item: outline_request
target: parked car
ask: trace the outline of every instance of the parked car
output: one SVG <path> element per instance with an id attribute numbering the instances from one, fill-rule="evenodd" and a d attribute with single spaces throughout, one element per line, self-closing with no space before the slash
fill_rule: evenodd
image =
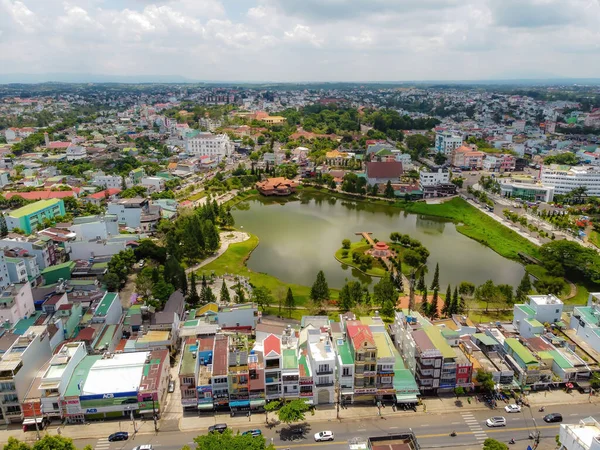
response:
<path id="1" fill-rule="evenodd" d="M 543 420 L 548 423 L 561 422 L 563 421 L 563 418 L 561 414 L 559 413 L 550 413 L 543 417 Z"/>
<path id="2" fill-rule="evenodd" d="M 258 436 L 262 435 L 262 431 L 259 429 L 251 429 L 253 430 L 249 430 L 242 433 L 242 435 L 251 435 L 255 437 Z"/>
<path id="3" fill-rule="evenodd" d="M 521 406 L 520 406 L 516 404 L 510 404 L 505 406 L 505 411 L 509 413 L 516 413 L 521 412 Z"/>
<path id="4" fill-rule="evenodd" d="M 334 435 L 332 431 L 321 431 L 323 432 L 316 433 L 314 436 L 315 441 L 318 442 L 329 441 L 333 441 L 334 439 Z"/>
<path id="5" fill-rule="evenodd" d="M 153 446 L 149 444 L 145 444 L 147 445 L 141 445 L 134 448 L 133 450 L 153 450 Z"/>
<path id="6" fill-rule="evenodd" d="M 110 442 L 119 441 L 123 441 L 128 440 L 128 432 L 117 432 L 112 434 L 108 437 L 108 441 Z"/>
<path id="7" fill-rule="evenodd" d="M 168 393 L 173 393 L 175 389 L 175 383 L 174 381 L 170 381 L 168 387 Z"/>
<path id="8" fill-rule="evenodd" d="M 218 424 L 211 426 L 207 429 L 209 433 L 214 432 L 222 433 L 228 428 L 227 424 Z"/>
<path id="9" fill-rule="evenodd" d="M 498 416 L 499 417 L 494 417 L 487 419 L 486 424 L 489 427 L 502 427 L 506 426 L 506 420 L 504 417 Z"/>

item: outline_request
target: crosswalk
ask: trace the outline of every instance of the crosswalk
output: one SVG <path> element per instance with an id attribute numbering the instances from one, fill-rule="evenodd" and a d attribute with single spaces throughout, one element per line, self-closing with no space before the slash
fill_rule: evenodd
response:
<path id="1" fill-rule="evenodd" d="M 94 450 L 108 450 L 110 446 L 110 441 L 109 443 L 108 438 L 101 438 L 103 439 L 98 439 L 98 440 L 95 446 L 94 445 Z"/>
<path id="2" fill-rule="evenodd" d="M 479 420 L 476 419 L 472 413 L 460 413 L 463 419 L 473 434 L 476 440 L 482 441 L 488 438 L 487 434 L 483 429 Z"/>

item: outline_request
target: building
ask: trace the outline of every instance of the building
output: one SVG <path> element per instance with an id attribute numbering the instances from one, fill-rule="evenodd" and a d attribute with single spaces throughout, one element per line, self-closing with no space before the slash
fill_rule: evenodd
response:
<path id="1" fill-rule="evenodd" d="M 262 195 L 269 196 L 275 195 L 276 196 L 286 196 L 295 193 L 298 185 L 296 181 L 287 179 L 283 177 L 279 177 L 275 178 L 270 178 L 256 183 L 256 188 Z"/>
<path id="2" fill-rule="evenodd" d="M 456 185 L 450 182 L 450 173 L 447 169 L 439 168 L 436 170 L 429 170 L 425 168 L 422 168 L 419 174 L 419 185 L 420 189 L 423 193 L 424 198 L 439 197 L 444 197 L 454 195 L 456 194 Z"/>
<path id="3" fill-rule="evenodd" d="M 187 155 L 204 156 L 208 156 L 219 162 L 231 155 L 234 151 L 234 145 L 227 134 L 198 133 L 196 134 L 193 133 L 185 139 L 185 147 Z"/>
<path id="4" fill-rule="evenodd" d="M 161 177 L 152 176 L 148 177 L 143 177 L 141 180 L 140 185 L 148 189 L 149 193 L 164 191 L 165 187 L 166 180 Z"/>
<path id="5" fill-rule="evenodd" d="M 71 161 L 82 160 L 87 158 L 87 149 L 84 147 L 76 145 L 71 145 L 67 148 L 66 153 L 66 155 L 67 161 Z"/>
<path id="6" fill-rule="evenodd" d="M 160 207 L 155 205 L 151 205 L 148 199 L 142 198 L 129 198 L 127 199 L 121 199 L 115 202 L 109 202 L 107 210 L 108 214 L 116 215 L 118 219 L 118 223 L 127 227 L 141 230 L 142 231 L 153 231 L 161 217 L 160 211 Z"/>
<path id="7" fill-rule="evenodd" d="M 576 336 L 578 337 L 595 351 L 600 353 L 600 293 L 590 293 L 587 306 L 575 306 L 569 324 L 569 328 L 574 330 Z"/>
<path id="8" fill-rule="evenodd" d="M 483 166 L 483 161 L 486 155 L 484 152 L 478 151 L 476 145 L 462 145 L 454 150 L 451 161 L 453 166 L 461 169 L 468 170 L 481 169 Z"/>
<path id="9" fill-rule="evenodd" d="M 558 439 L 561 445 L 559 450 L 600 450 L 600 424 L 592 416 L 579 421 L 577 424 L 561 424 Z"/>
<path id="10" fill-rule="evenodd" d="M 517 338 L 505 338 L 503 346 L 505 353 L 505 358 L 507 363 L 515 372 L 515 378 L 521 387 L 530 386 L 535 384 L 541 381 L 542 362 L 537 359 Z"/>
<path id="11" fill-rule="evenodd" d="M 5 287 L 0 294 L 0 325 L 10 324 L 14 325 L 21 320 L 31 316 L 35 311 L 33 296 L 30 283 L 26 282 L 22 284 L 15 284 Z"/>
<path id="12" fill-rule="evenodd" d="M 504 154 L 500 155 L 487 155 L 483 162 L 483 169 L 489 172 L 504 172 L 511 171 L 515 170 L 515 156 L 508 154 Z"/>
<path id="13" fill-rule="evenodd" d="M 364 165 L 366 166 L 365 173 L 367 180 L 367 184 L 372 185 L 379 184 L 377 185 L 387 184 L 388 181 L 394 184 L 399 182 L 403 172 L 403 167 L 401 162 L 393 161 L 387 162 L 368 162 Z"/>
<path id="14" fill-rule="evenodd" d="M 123 312 L 121 302 L 118 293 L 106 292 L 102 299 L 95 308 L 93 312 L 92 323 L 114 324 L 118 324 L 120 321 L 122 313 Z"/>
<path id="15" fill-rule="evenodd" d="M 101 171 L 97 171 L 94 175 L 91 182 L 92 185 L 104 188 L 105 189 L 121 189 L 123 185 L 123 177 L 119 175 L 108 175 Z"/>
<path id="16" fill-rule="evenodd" d="M 535 202 L 539 201 L 544 202 L 552 202 L 553 200 L 555 189 L 553 186 L 545 186 L 541 184 L 533 184 L 523 183 L 502 179 L 500 185 L 501 195 L 508 198 L 519 199 L 524 201 Z"/>
<path id="17" fill-rule="evenodd" d="M 347 166 L 352 159 L 352 155 L 345 152 L 341 152 L 337 150 L 332 150 L 334 151 L 327 152 L 325 158 L 325 163 L 329 166 L 338 167 L 342 167 Z"/>
<path id="18" fill-rule="evenodd" d="M 35 256 L 38 267 L 42 270 L 57 263 L 58 253 L 57 245 L 47 236 L 33 237 L 24 237 L 13 233 L 13 234 L 0 240 L 0 245 L 6 249 L 10 250 L 14 254 L 29 254 Z M 4 276 L 1 261 L 0 263 L 0 287 Z"/>
<path id="19" fill-rule="evenodd" d="M 188 410 L 195 411 L 199 409 L 197 399 L 198 395 L 197 386 L 197 381 L 199 364 L 198 357 L 199 341 L 194 337 L 188 337 L 183 343 L 179 368 L 179 385 L 181 397 L 181 404 L 184 410 Z M 210 406 L 211 411 L 213 406 L 211 397 Z M 211 386 L 207 381 L 206 385 Z M 212 351 L 211 353 L 211 362 L 212 360 Z"/>
<path id="20" fill-rule="evenodd" d="M 25 262 L 23 259 L 5 256 L 4 259 L 9 275 L 10 283 L 25 283 L 28 279 L 27 270 Z"/>
<path id="21" fill-rule="evenodd" d="M 371 330 L 368 326 L 356 321 L 350 321 L 346 323 L 346 331 L 350 343 L 355 365 L 354 374 L 354 393 L 353 402 L 373 402 L 377 394 L 377 346 Z"/>
<path id="22" fill-rule="evenodd" d="M 456 149 L 462 146 L 463 142 L 462 137 L 451 132 L 444 131 L 436 133 L 435 144 L 435 148 L 438 153 L 441 153 L 448 157 L 450 157 L 454 151 Z"/>
<path id="23" fill-rule="evenodd" d="M 528 296 L 528 304 L 515 304 L 514 307 L 513 325 L 519 332 L 522 337 L 529 338 L 544 332 L 544 323 L 553 324 L 560 321 L 564 306 L 562 301 L 552 294 L 546 295 L 532 295 Z"/>
<path id="24" fill-rule="evenodd" d="M 58 216 L 64 216 L 66 213 L 63 200 L 59 199 L 51 199 L 47 200 L 41 200 L 12 211 L 6 217 L 6 221 L 9 231 L 17 228 L 21 230 L 26 234 L 30 234 L 38 228 L 38 226 L 43 226 L 44 219 L 51 219 Z"/>
<path id="25" fill-rule="evenodd" d="M 262 351 L 265 369 L 265 397 L 267 401 L 282 398 L 283 389 L 282 388 L 282 379 L 281 375 L 283 363 L 282 362 L 282 357 L 281 338 L 272 334 L 271 334 L 262 342 Z"/>
<path id="26" fill-rule="evenodd" d="M 590 196 L 600 196 L 600 167 L 582 166 L 573 167 L 567 166 L 551 165 L 542 167 L 541 171 L 540 180 L 543 185 L 553 187 L 555 194 L 566 194 L 578 187 L 587 187 L 586 195 Z"/>
<path id="27" fill-rule="evenodd" d="M 229 341 L 229 336 L 220 334 L 215 335 L 212 370 L 210 382 L 212 389 L 213 404 L 215 409 L 219 410 L 220 409 L 229 408 L 228 377 L 228 363 Z"/>
<path id="28" fill-rule="evenodd" d="M 311 325 L 308 330 L 307 353 L 309 363 L 314 377 L 313 398 L 314 405 L 325 404 L 335 403 L 335 376 L 336 356 L 333 349 L 331 340 L 327 333 L 322 333 L 320 329 L 315 328 Z"/>
<path id="29" fill-rule="evenodd" d="M 216 320 L 220 327 L 225 330 L 228 329 L 234 330 L 235 329 L 246 329 L 250 331 L 254 329 L 260 317 L 260 313 L 257 308 L 253 303 L 247 303 L 245 304 L 239 304 L 222 308 L 217 313 Z"/>
<path id="30" fill-rule="evenodd" d="M 52 355 L 49 334 L 45 326 L 30 326 L 25 335 L 20 336 L 2 356 L 0 360 L 0 377 L 2 389 L 0 407 L 1 417 L 6 424 L 23 422 L 23 414 L 21 406 L 31 385 L 39 371 Z"/>

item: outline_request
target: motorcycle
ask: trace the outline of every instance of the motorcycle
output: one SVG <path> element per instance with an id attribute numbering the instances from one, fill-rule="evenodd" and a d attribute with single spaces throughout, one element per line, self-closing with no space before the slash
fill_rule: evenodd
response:
<path id="1" fill-rule="evenodd" d="M 513 437 L 511 440 L 510 438 L 509 444 L 515 444 L 515 441 Z"/>
<path id="2" fill-rule="evenodd" d="M 539 408 L 539 412 L 544 412 L 545 411 L 545 407 L 543 406 Z"/>
<path id="3" fill-rule="evenodd" d="M 450 436 L 453 437 L 457 436 L 457 433 L 454 431 L 450 433 Z"/>

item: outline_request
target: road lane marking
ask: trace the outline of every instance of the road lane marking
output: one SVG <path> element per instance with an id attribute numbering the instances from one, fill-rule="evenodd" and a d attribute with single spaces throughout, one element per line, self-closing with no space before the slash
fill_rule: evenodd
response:
<path id="1" fill-rule="evenodd" d="M 451 424 L 453 425 L 460 424 L 462 423 L 460 422 L 452 422 Z"/>
<path id="2" fill-rule="evenodd" d="M 361 432 L 366 431 L 366 429 L 365 428 L 361 428 L 356 431 Z"/>
<path id="3" fill-rule="evenodd" d="M 571 416 L 575 416 L 580 415 L 576 413 L 572 413 L 572 414 L 569 415 Z"/>
<path id="4" fill-rule="evenodd" d="M 424 424 L 419 426 L 423 427 L 428 427 L 431 425 L 429 424 Z"/>
<path id="5" fill-rule="evenodd" d="M 395 426 L 391 426 L 391 427 L 388 428 L 390 429 L 395 429 L 399 428 Z"/>

